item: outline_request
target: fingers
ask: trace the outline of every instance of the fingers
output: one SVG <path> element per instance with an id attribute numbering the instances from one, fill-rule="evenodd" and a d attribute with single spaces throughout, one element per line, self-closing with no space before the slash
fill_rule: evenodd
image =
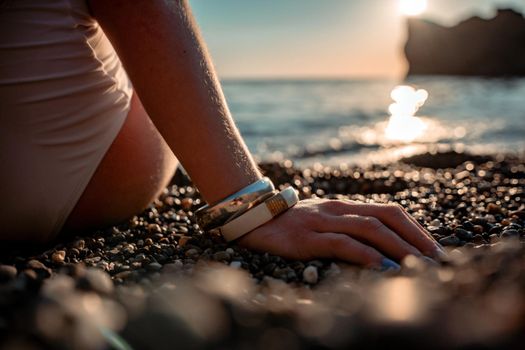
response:
<path id="1" fill-rule="evenodd" d="M 325 226 L 325 230 L 331 232 L 339 232 L 350 236 L 362 242 L 367 243 L 375 247 L 388 256 L 400 260 L 407 255 L 411 254 L 417 256 L 423 255 L 419 250 L 404 240 L 397 234 L 387 227 L 379 220 L 373 217 L 353 215 L 344 215 L 342 216 L 333 216 L 326 220 Z"/>
<path id="2" fill-rule="evenodd" d="M 438 247 L 442 248 L 441 244 L 439 244 L 435 238 L 420 224 L 416 218 L 411 215 L 405 210 L 403 210 L 404 214 L 416 225 L 419 229 L 431 239 L 433 240 Z"/>
<path id="3" fill-rule="evenodd" d="M 394 269 L 396 270 L 400 268 L 399 265 L 382 255 L 379 251 L 356 240 L 344 234 L 330 232 L 313 234 L 304 243 L 309 246 L 310 253 L 315 256 L 322 258 L 333 258 L 357 264 L 370 268 L 377 268 L 383 270 Z"/>
<path id="4" fill-rule="evenodd" d="M 401 223 L 395 219 L 396 215 L 402 216 L 408 220 L 412 225 L 408 224 L 406 228 L 410 227 L 410 232 L 406 234 L 411 236 L 409 237 L 414 237 L 421 238 L 422 243 L 421 241 L 420 245 L 423 252 L 427 255 L 435 257 L 441 254 L 437 252 L 443 248 L 439 244 L 426 229 L 424 229 L 414 217 L 410 215 L 400 205 L 395 204 L 386 206 L 390 209 L 390 214 L 385 213 L 387 225 L 395 225 Z M 375 203 L 375 206 L 379 208 L 381 206 Z M 402 219 L 401 222 L 404 222 Z"/>
<path id="5" fill-rule="evenodd" d="M 414 222 L 409 218 L 409 216 L 400 205 L 362 204 L 348 203 L 345 207 L 345 214 L 353 214 L 374 217 L 378 219 L 385 225 L 405 240 L 424 254 L 428 256 L 435 257 L 440 254 L 438 252 L 440 248 L 435 240 Z"/>

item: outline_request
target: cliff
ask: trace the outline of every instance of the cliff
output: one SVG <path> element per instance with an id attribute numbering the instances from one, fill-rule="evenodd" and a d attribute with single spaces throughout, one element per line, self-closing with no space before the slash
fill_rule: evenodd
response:
<path id="1" fill-rule="evenodd" d="M 487 20 L 477 17 L 473 17 L 464 21 L 453 27 L 445 27 L 426 20 L 412 18 L 408 18 L 408 38 L 405 47 L 405 54 L 409 64 L 408 75 L 464 75 L 487 76 L 525 76 L 525 19 L 521 14 L 511 10 L 499 10 L 494 18 Z"/>

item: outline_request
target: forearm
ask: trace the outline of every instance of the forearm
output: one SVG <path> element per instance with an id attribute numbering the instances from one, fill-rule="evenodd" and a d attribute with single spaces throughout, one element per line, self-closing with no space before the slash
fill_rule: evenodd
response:
<path id="1" fill-rule="evenodd" d="M 115 47 L 149 116 L 190 175 L 207 202 L 213 203 L 259 179 L 260 174 L 231 117 L 217 78 L 203 42 L 200 37 L 187 3 L 151 0 L 143 1 L 117 1 L 95 0 L 90 3 L 96 17 Z"/>

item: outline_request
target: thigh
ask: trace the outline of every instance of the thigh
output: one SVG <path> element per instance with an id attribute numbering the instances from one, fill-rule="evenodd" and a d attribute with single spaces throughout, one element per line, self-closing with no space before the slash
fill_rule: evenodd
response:
<path id="1" fill-rule="evenodd" d="M 106 226 L 118 223 L 145 209 L 160 193 L 172 177 L 177 164 L 177 160 L 170 149 L 153 124 L 143 107 L 137 95 L 133 94 L 131 106 L 126 120 L 121 130 L 104 157 L 76 205 L 69 216 L 63 228 L 63 232 L 80 231 Z"/>

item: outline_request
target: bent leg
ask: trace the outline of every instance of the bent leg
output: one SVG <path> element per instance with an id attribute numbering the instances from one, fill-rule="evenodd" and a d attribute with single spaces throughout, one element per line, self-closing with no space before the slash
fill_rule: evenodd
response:
<path id="1" fill-rule="evenodd" d="M 168 185 L 177 165 L 177 160 L 168 146 L 151 121 L 135 93 L 131 102 L 131 107 L 124 125 L 94 174 L 84 192 L 69 216 L 61 232 L 82 231 L 116 224 L 138 213 L 147 207 L 161 192 Z"/>

